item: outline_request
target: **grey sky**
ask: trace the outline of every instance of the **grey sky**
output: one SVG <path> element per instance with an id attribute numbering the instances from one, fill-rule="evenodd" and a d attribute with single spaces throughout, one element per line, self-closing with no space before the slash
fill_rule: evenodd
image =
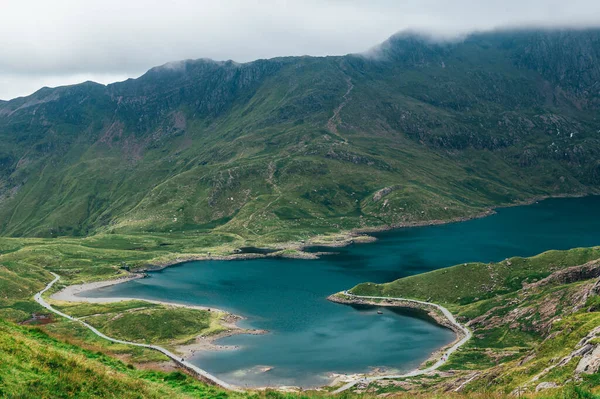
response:
<path id="1" fill-rule="evenodd" d="M 175 60 L 195 58 L 231 59 L 241 61 L 284 55 L 312 55 L 343 54 L 366 50 L 398 31 L 409 29 L 425 30 L 441 35 L 453 35 L 508 26 L 561 26 L 580 27 L 600 25 L 600 0 L 299 0 L 295 1 L 273 0 L 159 0 L 0 0 L 0 100 L 29 94 L 43 86 L 54 86 L 90 80 L 106 83 L 138 76 L 151 67 Z"/>

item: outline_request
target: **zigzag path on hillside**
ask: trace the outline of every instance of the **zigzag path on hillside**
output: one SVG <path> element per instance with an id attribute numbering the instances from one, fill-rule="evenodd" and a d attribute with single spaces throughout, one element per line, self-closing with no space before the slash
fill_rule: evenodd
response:
<path id="1" fill-rule="evenodd" d="M 226 382 L 188 362 L 166 349 L 156 345 L 151 345 L 121 340 L 109 337 L 99 331 L 94 327 L 84 321 L 66 314 L 54 308 L 43 299 L 43 294 L 51 288 L 61 277 L 55 273 L 50 272 L 55 278 L 41 291 L 34 295 L 35 301 L 48 310 L 58 315 L 81 324 L 98 336 L 109 341 L 116 343 L 129 345 L 151 349 L 162 353 L 171 359 L 180 367 L 188 371 L 201 380 L 221 387 L 233 391 L 242 392 L 239 388 Z"/>
<path id="2" fill-rule="evenodd" d="M 343 294 L 351 298 L 373 300 L 391 300 L 407 302 L 412 302 L 421 305 L 433 307 L 441 311 L 448 321 L 465 335 L 457 342 L 447 349 L 441 357 L 430 367 L 423 369 L 416 369 L 410 372 L 403 374 L 396 374 L 367 377 L 352 381 L 332 392 L 335 394 L 340 393 L 349 389 L 359 383 L 368 383 L 379 380 L 386 379 L 396 379 L 417 376 L 427 374 L 437 369 L 446 363 L 450 355 L 456 351 L 470 339 L 472 335 L 469 329 L 457 321 L 449 310 L 442 306 L 434 303 L 403 298 L 368 296 L 361 296 L 352 294 L 345 290 Z"/>

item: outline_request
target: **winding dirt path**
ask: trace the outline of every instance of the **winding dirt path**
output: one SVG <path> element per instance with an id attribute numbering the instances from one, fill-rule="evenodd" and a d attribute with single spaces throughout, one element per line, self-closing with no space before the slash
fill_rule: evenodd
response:
<path id="1" fill-rule="evenodd" d="M 446 363 L 450 355 L 456 351 L 470 339 L 472 335 L 468 329 L 457 321 L 449 310 L 442 306 L 434 303 L 402 298 L 367 296 L 361 296 L 352 294 L 345 290 L 343 294 L 351 298 L 373 300 L 395 300 L 409 302 L 413 302 L 422 305 L 433 307 L 439 310 L 449 322 L 462 332 L 463 336 L 460 340 L 447 349 L 439 360 L 431 366 L 425 369 L 417 369 L 404 374 L 392 374 L 361 378 L 347 383 L 333 392 L 335 394 L 345 391 L 360 383 L 368 383 L 379 380 L 386 379 L 394 379 L 412 377 L 427 374 L 437 369 Z M 61 277 L 55 273 L 50 272 L 55 278 L 42 290 L 34 295 L 34 300 L 42 306 L 53 313 L 81 324 L 98 336 L 111 342 L 147 348 L 160 352 L 167 356 L 179 366 L 189 371 L 203 381 L 214 384 L 223 388 L 234 391 L 241 392 L 243 391 L 236 386 L 228 383 L 186 361 L 179 356 L 160 346 L 144 344 L 116 339 L 105 335 L 94 327 L 82 320 L 64 313 L 54 308 L 43 299 L 43 294 L 47 292 Z"/>
<path id="2" fill-rule="evenodd" d="M 341 122 L 341 118 L 340 114 L 341 110 L 345 107 L 350 99 L 349 96 L 354 87 L 354 86 L 350 77 L 346 76 L 347 89 L 346 93 L 342 96 L 342 102 L 334 110 L 332 117 L 328 120 L 327 127 L 329 131 L 339 137 L 342 137 L 347 143 L 347 140 L 341 136 L 339 132 L 337 127 Z"/>
<path id="3" fill-rule="evenodd" d="M 437 369 L 446 363 L 450 355 L 456 351 L 470 339 L 472 335 L 469 329 L 458 322 L 450 311 L 443 306 L 433 303 L 409 299 L 388 297 L 362 296 L 352 294 L 344 290 L 344 295 L 353 298 L 360 299 L 383 300 L 393 300 L 411 302 L 422 305 L 430 306 L 440 310 L 450 323 L 465 335 L 457 342 L 445 351 L 441 358 L 430 367 L 423 369 L 417 369 L 404 374 L 396 374 L 367 377 L 352 381 L 332 392 L 336 394 L 347 390 L 360 383 L 371 383 L 369 382 L 385 379 L 396 379 L 417 376 L 427 374 Z"/>
<path id="4" fill-rule="evenodd" d="M 209 373 L 188 362 L 166 349 L 156 345 L 151 345 L 132 342 L 117 339 L 107 336 L 99 331 L 94 327 L 84 321 L 66 314 L 54 308 L 43 299 L 43 294 L 51 288 L 61 277 L 55 273 L 50 272 L 55 278 L 41 291 L 34 295 L 35 301 L 48 310 L 58 315 L 81 324 L 98 336 L 109 341 L 116 343 L 129 345 L 151 349 L 162 353 L 168 357 L 179 366 L 189 371 L 203 381 L 208 382 L 232 391 L 243 392 L 239 388 L 235 386 L 223 381 Z"/>

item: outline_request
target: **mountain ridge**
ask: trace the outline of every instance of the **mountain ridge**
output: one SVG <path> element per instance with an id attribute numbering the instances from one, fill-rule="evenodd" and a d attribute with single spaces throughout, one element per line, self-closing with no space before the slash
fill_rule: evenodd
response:
<path id="1" fill-rule="evenodd" d="M 0 103 L 0 137 L 6 144 L 0 151 L 0 232 L 10 235 L 84 235 L 98 232 L 151 230 L 204 231 L 217 228 L 245 237 L 265 237 L 269 241 L 294 240 L 323 232 L 472 216 L 491 206 L 503 205 L 541 195 L 595 193 L 600 182 L 598 122 L 600 63 L 600 29 L 587 30 L 527 31 L 475 34 L 456 42 L 432 43 L 409 36 L 394 36 L 384 43 L 388 59 L 358 55 L 318 57 L 282 57 L 239 64 L 232 61 L 190 60 L 154 67 L 140 77 L 104 86 L 93 82 L 38 91 L 30 96 Z M 372 200 L 376 192 L 396 186 L 382 201 Z"/>

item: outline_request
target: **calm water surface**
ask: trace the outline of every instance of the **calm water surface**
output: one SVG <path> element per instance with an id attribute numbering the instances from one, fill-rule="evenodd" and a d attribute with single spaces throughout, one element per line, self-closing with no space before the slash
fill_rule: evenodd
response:
<path id="1" fill-rule="evenodd" d="M 325 301 L 328 295 L 367 281 L 379 283 L 468 261 L 498 261 L 510 256 L 531 256 L 547 250 L 600 245 L 600 197 L 546 200 L 530 206 L 500 209 L 497 214 L 486 218 L 453 224 L 395 230 L 376 234 L 379 240 L 371 244 L 354 245 L 333 250 L 338 254 L 325 256 L 318 260 L 265 259 L 225 262 L 213 261 L 191 262 L 152 273 L 151 277 L 97 290 L 89 295 L 95 296 L 134 297 L 212 306 L 246 316 L 242 326 L 269 330 L 270 334 L 259 336 L 240 335 L 223 339 L 218 343 L 239 346 L 238 350 L 200 353 L 193 357 L 192 362 L 225 380 L 243 386 L 285 385 L 314 386 L 328 383 L 328 372 L 344 373 L 363 372 L 372 367 L 383 367 L 404 371 L 418 366 L 431 352 L 453 340 L 452 332 L 433 324 L 418 314 L 384 309 L 382 315 L 377 314 L 377 308 L 343 306 Z M 265 373 L 264 367 L 273 367 Z"/>

